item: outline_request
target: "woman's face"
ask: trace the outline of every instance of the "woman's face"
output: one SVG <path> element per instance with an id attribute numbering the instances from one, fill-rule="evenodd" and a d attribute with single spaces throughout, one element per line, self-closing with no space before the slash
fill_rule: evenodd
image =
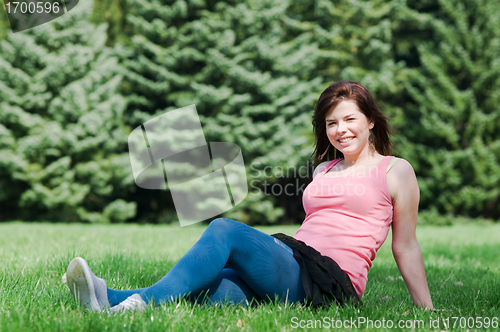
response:
<path id="1" fill-rule="evenodd" d="M 326 132 L 329 140 L 332 145 L 346 156 L 351 155 L 356 156 L 369 151 L 369 139 L 370 131 L 373 127 L 373 123 L 369 123 L 368 119 L 358 108 L 354 101 L 348 100 L 344 100 L 337 105 L 337 107 L 328 111 L 325 118 L 326 122 Z"/>

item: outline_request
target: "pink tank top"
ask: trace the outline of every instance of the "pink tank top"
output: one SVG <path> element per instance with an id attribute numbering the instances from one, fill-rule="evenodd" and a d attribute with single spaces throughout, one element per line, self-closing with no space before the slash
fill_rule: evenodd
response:
<path id="1" fill-rule="evenodd" d="M 306 219 L 293 237 L 314 248 L 323 255 L 332 258 L 348 274 L 360 298 L 363 294 L 366 286 L 368 270 L 371 266 L 377 251 L 386 239 L 393 216 L 392 200 L 386 182 L 386 171 L 390 160 L 395 157 L 385 156 L 377 167 L 367 173 L 331 178 L 323 176 L 341 159 L 331 161 L 322 172 L 318 173 L 304 191 L 303 196 L 303 204 L 306 214 Z"/>

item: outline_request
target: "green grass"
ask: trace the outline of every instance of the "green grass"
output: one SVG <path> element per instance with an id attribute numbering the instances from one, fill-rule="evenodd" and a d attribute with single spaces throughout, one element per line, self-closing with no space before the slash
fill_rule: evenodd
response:
<path id="1" fill-rule="evenodd" d="M 435 307 L 447 311 L 425 312 L 414 307 L 392 257 L 390 249 L 390 238 L 380 250 L 371 270 L 362 307 L 331 308 L 314 311 L 306 307 L 277 303 L 247 308 L 242 306 L 194 306 L 183 301 L 158 308 L 149 308 L 145 313 L 130 313 L 114 316 L 85 311 L 78 307 L 61 278 L 70 260 L 76 255 L 86 258 L 94 272 L 107 280 L 108 286 L 119 289 L 126 289 L 149 286 L 163 276 L 200 236 L 204 228 L 199 225 L 182 228 L 174 226 L 25 224 L 19 223 L 0 224 L 0 331 L 289 331 L 294 330 L 292 322 L 321 320 L 325 322 L 350 320 L 357 321 L 363 317 L 374 321 L 390 320 L 396 324 L 402 319 L 407 325 L 421 319 L 424 324 L 415 330 L 451 330 L 443 324 L 443 319 L 458 317 L 464 319 L 500 317 L 500 271 L 498 262 L 500 255 L 500 225 L 458 225 L 445 227 L 423 226 L 418 228 L 418 237 L 423 253 L 431 293 Z M 267 233 L 282 232 L 293 235 L 298 226 L 258 228 Z M 432 329 L 429 321 L 440 318 L 439 325 Z M 366 330 L 366 324 L 358 325 L 356 330 Z M 454 330 L 462 330 L 458 319 Z M 336 330 L 324 325 L 322 330 Z M 481 330 L 499 330 L 492 327 L 490 321 L 490 328 Z"/>

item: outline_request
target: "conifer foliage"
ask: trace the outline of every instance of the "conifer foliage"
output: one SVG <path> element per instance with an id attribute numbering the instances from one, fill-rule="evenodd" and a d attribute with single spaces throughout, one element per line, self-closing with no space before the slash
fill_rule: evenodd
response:
<path id="1" fill-rule="evenodd" d="M 500 3 L 496 1 L 440 0 L 436 2 L 417 2 L 413 3 L 412 22 L 419 21 L 422 27 L 419 31 L 431 38 L 421 39 L 416 46 L 420 63 L 418 67 L 414 67 L 406 86 L 408 101 L 405 109 L 406 125 L 401 131 L 399 149 L 401 156 L 412 162 L 418 175 L 421 192 L 421 207 L 443 213 L 500 218 L 500 110 L 500 19 Z"/>
<path id="2" fill-rule="evenodd" d="M 312 168 L 309 158 L 313 150 L 311 115 L 320 92 L 330 83 L 341 78 L 359 80 L 381 95 L 395 96 L 399 91 L 392 79 L 397 76 L 401 68 L 391 57 L 391 14 L 396 2 L 373 1 L 369 3 L 344 1 L 287 1 L 275 0 L 221 1 L 156 1 L 128 0 L 127 4 L 129 12 L 127 30 L 133 31 L 128 50 L 120 48 L 124 66 L 124 94 L 128 97 L 127 120 L 133 128 L 157 114 L 194 103 L 202 117 L 203 126 L 208 141 L 234 142 L 242 148 L 249 178 L 250 193 L 244 202 L 225 215 L 247 223 L 301 222 L 304 215 L 300 200 L 305 184 L 311 180 Z M 165 209 L 170 200 L 165 194 L 145 192 L 139 205 L 140 211 Z"/>
<path id="3" fill-rule="evenodd" d="M 445 214 L 500 218 L 500 110 L 500 2 L 484 0 L 342 0 L 336 1 L 324 0 L 97 0 L 97 9 L 92 12 L 92 0 L 81 0 L 76 8 L 57 20 L 21 33 L 4 33 L 5 24 L 0 26 L 0 70 L 0 219 L 53 220 L 99 222 L 120 222 L 128 220 L 151 222 L 170 222 L 178 219 L 169 191 L 144 190 L 135 185 L 128 156 L 127 137 L 133 129 L 154 117 L 168 111 L 196 104 L 207 142 L 230 142 L 241 147 L 247 170 L 249 194 L 241 204 L 223 215 L 250 224 L 295 223 L 303 221 L 302 191 L 313 175 L 309 158 L 313 150 L 311 115 L 319 94 L 329 83 L 341 79 L 359 81 L 370 89 L 394 128 L 395 153 L 412 163 L 419 180 L 422 210 Z"/>
<path id="4" fill-rule="evenodd" d="M 134 181 L 129 176 L 128 155 L 123 153 L 129 129 L 123 124 L 124 98 L 116 93 L 122 77 L 118 74 L 117 59 L 109 48 L 103 47 L 107 37 L 105 25 L 95 26 L 88 21 L 92 8 L 92 1 L 82 1 L 75 9 L 53 23 L 40 26 L 22 33 L 10 34 L 7 39 L 0 42 L 0 189 L 1 219 L 54 220 L 100 222 L 123 221 L 135 215 L 135 202 L 125 202 L 126 192 L 122 189 Z"/>
<path id="5" fill-rule="evenodd" d="M 242 149 L 249 179 L 250 193 L 242 204 L 228 212 L 227 216 L 246 222 L 274 223 L 283 215 L 286 209 L 276 202 L 276 196 L 262 190 L 267 184 L 276 182 L 275 171 L 306 164 L 311 151 L 310 140 L 312 110 L 319 91 L 323 88 L 323 78 L 316 75 L 318 60 L 329 56 L 322 53 L 311 32 L 300 28 L 301 22 L 293 19 L 293 9 L 291 3 L 273 0 L 247 1 L 155 1 L 129 0 L 128 21 L 134 31 L 128 51 L 123 50 L 125 91 L 129 102 L 127 112 L 130 125 L 137 126 L 157 114 L 196 103 L 207 141 L 236 142 Z M 144 210 L 164 209 L 169 199 L 164 194 L 145 192 Z M 293 193 L 295 199 L 300 199 L 301 193 Z M 303 22 L 313 27 L 313 23 Z"/>

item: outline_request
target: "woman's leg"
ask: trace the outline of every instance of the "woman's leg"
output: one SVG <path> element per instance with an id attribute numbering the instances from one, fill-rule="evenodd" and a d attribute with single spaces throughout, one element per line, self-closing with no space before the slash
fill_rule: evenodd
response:
<path id="1" fill-rule="evenodd" d="M 215 304 L 218 303 L 249 304 L 255 301 L 259 301 L 260 297 L 253 291 L 235 271 L 226 267 L 213 282 L 210 286 L 200 292 L 188 295 L 191 302 Z M 128 290 L 116 290 L 107 288 L 107 296 L 110 306 L 115 306 L 126 299 L 133 294 L 140 293 L 148 288 Z"/>
<path id="2" fill-rule="evenodd" d="M 235 271 L 229 268 L 225 268 L 208 288 L 196 294 L 189 295 L 189 300 L 196 303 L 219 304 L 247 304 L 256 303 L 261 300 L 260 298 L 245 282 Z"/>
<path id="3" fill-rule="evenodd" d="M 165 303 L 189 294 L 198 294 L 211 286 L 225 267 L 231 268 L 259 297 L 265 300 L 274 300 L 276 296 L 281 300 L 286 300 L 291 303 L 303 301 L 305 296 L 300 279 L 300 269 L 288 247 L 269 235 L 256 230 L 246 225 L 232 220 L 219 218 L 213 221 L 207 228 L 199 240 L 160 281 L 148 288 L 140 290 L 141 297 L 147 302 Z M 139 290 L 132 290 L 129 294 L 137 293 Z M 216 295 L 222 297 L 221 292 Z"/>
<path id="4" fill-rule="evenodd" d="M 300 281 L 300 269 L 293 256 L 292 250 L 280 241 L 241 223 L 226 219 L 216 219 L 209 226 L 198 242 L 193 247 L 164 278 L 150 288 L 127 290 L 119 290 L 107 289 L 107 299 L 102 298 L 103 302 L 109 301 L 109 305 L 113 306 L 118 304 L 134 294 L 144 293 L 146 301 L 151 298 L 159 302 L 166 302 L 181 295 L 189 295 L 191 300 L 208 300 L 212 303 L 226 302 L 237 303 L 249 303 L 254 300 L 267 299 L 273 299 L 275 294 L 282 300 L 293 302 L 302 301 L 305 296 Z M 235 269 L 225 268 L 216 276 L 221 266 L 234 267 Z"/>
<path id="5" fill-rule="evenodd" d="M 142 292 L 142 291 L 147 289 L 147 288 L 128 290 L 116 290 L 107 288 L 107 295 L 109 303 L 110 306 L 114 306 L 125 300 L 125 299 L 134 294 Z"/>

